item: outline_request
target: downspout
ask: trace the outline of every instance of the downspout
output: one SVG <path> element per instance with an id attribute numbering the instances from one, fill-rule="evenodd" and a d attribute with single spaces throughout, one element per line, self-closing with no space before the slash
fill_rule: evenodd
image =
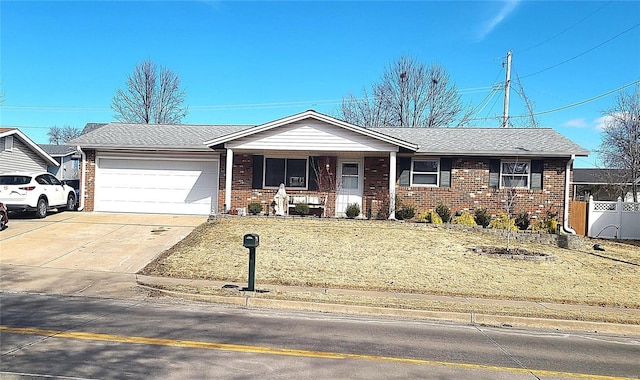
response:
<path id="1" fill-rule="evenodd" d="M 78 211 L 82 211 L 84 207 L 85 192 L 86 184 L 86 156 L 85 152 L 83 152 L 80 146 L 75 147 L 77 148 L 78 153 L 79 151 L 82 157 L 82 165 L 81 174 L 79 203 L 78 207 Z"/>
<path id="2" fill-rule="evenodd" d="M 563 232 L 576 235 L 576 231 L 569 227 L 568 223 L 569 223 L 568 219 L 569 215 L 569 201 L 570 179 L 570 174 L 572 167 L 572 165 L 575 159 L 575 155 L 572 154 L 570 158 L 567 163 L 565 173 L 565 189 L 564 204 L 563 223 L 563 227 L 562 225 Z"/>

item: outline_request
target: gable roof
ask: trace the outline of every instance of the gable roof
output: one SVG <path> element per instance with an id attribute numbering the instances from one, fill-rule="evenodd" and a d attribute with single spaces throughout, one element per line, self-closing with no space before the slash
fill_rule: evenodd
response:
<path id="1" fill-rule="evenodd" d="M 578 156 L 587 156 L 589 152 L 551 128 L 372 128 L 382 133 L 415 143 L 420 147 L 416 153 L 420 154 L 449 155 L 502 156 L 532 157 L 536 156 L 557 157 L 566 157 L 574 154 Z"/>
<path id="2" fill-rule="evenodd" d="M 24 134 L 17 128 L 4 127 L 0 129 L 0 139 L 9 136 L 14 136 L 14 138 L 18 138 L 39 156 L 52 166 L 59 166 L 59 164 L 52 156 L 47 153 L 34 142 Z"/>
<path id="3" fill-rule="evenodd" d="M 418 146 L 405 140 L 394 137 L 390 135 L 386 135 L 374 129 L 366 129 L 311 110 L 304 112 L 270 122 L 247 129 L 239 131 L 235 133 L 206 141 L 205 145 L 212 147 L 216 145 L 258 133 L 267 131 L 281 126 L 309 119 L 317 120 L 323 122 L 369 137 L 408 149 L 414 151 L 418 149 Z"/>
<path id="4" fill-rule="evenodd" d="M 122 123 L 108 123 L 96 128 L 92 128 L 67 144 L 78 145 L 84 148 L 136 149 L 147 150 L 158 150 L 201 151 L 212 151 L 203 143 L 209 139 L 234 133 L 241 130 L 251 128 L 251 126 L 231 125 L 191 125 L 181 124 L 173 125 Z M 100 123 L 88 123 L 95 125 Z"/>
<path id="5" fill-rule="evenodd" d="M 590 168 L 573 168 L 573 177 L 572 184 L 599 184 L 603 185 L 610 184 L 631 184 L 629 173 L 629 170 L 623 169 L 612 169 Z M 640 183 L 640 177 L 635 180 Z"/>
<path id="6" fill-rule="evenodd" d="M 72 146 L 67 145 L 47 144 L 39 144 L 40 147 L 48 154 L 53 157 L 64 157 L 70 155 L 76 154 L 76 148 Z"/>

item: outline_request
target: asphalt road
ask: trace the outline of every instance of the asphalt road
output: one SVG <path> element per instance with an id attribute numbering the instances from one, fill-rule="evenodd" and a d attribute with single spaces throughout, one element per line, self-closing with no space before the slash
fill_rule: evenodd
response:
<path id="1" fill-rule="evenodd" d="M 124 378 L 309 379 L 379 379 L 400 378 L 447 379 L 546 379 L 574 378 L 607 379 L 640 377 L 640 340 L 636 338 L 581 334 L 561 334 L 472 326 L 460 326 L 419 321 L 247 309 L 164 299 L 119 299 L 60 296 L 1 292 L 0 297 L 0 378 L 52 377 L 88 379 Z"/>

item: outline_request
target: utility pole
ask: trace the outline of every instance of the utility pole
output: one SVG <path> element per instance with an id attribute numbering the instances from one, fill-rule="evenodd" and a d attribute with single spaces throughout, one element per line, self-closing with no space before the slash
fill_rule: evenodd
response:
<path id="1" fill-rule="evenodd" d="M 506 66 L 505 92 L 504 94 L 503 121 L 502 128 L 508 128 L 509 108 L 509 99 L 511 75 L 511 67 L 512 51 L 510 50 L 507 55 Z"/>

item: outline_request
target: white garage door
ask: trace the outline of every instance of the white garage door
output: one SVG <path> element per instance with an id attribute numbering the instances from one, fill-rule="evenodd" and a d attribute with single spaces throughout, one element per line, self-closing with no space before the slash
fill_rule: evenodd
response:
<path id="1" fill-rule="evenodd" d="M 208 161 L 179 159 L 164 159 L 118 158 L 104 157 L 97 160 L 94 207 L 95 211 L 155 213 L 195 214 L 207 215 L 217 211 L 219 161 L 215 160 Z"/>

